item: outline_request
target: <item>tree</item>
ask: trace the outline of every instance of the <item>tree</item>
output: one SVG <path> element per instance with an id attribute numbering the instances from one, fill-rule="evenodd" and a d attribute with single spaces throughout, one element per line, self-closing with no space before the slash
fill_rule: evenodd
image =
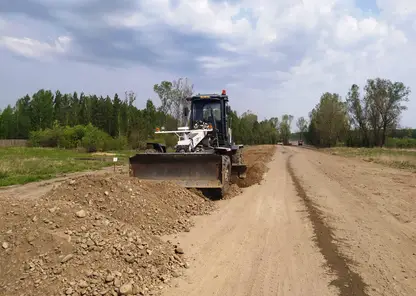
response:
<path id="1" fill-rule="evenodd" d="M 28 138 L 31 127 L 31 114 L 30 109 L 31 107 L 30 102 L 31 98 L 27 94 L 25 97 L 21 98 L 16 102 L 15 109 L 15 118 L 17 126 L 17 131 L 14 137 L 23 139 Z"/>
<path id="2" fill-rule="evenodd" d="M 278 130 L 279 128 L 279 118 L 277 117 L 273 117 L 269 119 L 270 124 L 274 127 L 274 129 Z"/>
<path id="3" fill-rule="evenodd" d="M 79 118 L 78 122 L 83 125 L 88 125 L 86 124 L 92 123 L 91 104 L 91 102 L 90 97 L 87 96 L 83 93 L 80 94 L 79 103 L 79 112 L 78 114 Z"/>
<path id="4" fill-rule="evenodd" d="M 347 113 L 347 107 L 345 101 L 343 103 L 339 94 L 326 92 L 321 97 L 320 101 L 312 111 L 310 115 L 310 129 L 312 141 L 315 145 L 330 147 L 335 145 L 339 141 L 343 141 L 345 138 L 347 130 L 348 132 L 349 121 Z"/>
<path id="5" fill-rule="evenodd" d="M 69 125 L 72 126 L 78 125 L 80 122 L 79 114 L 80 112 L 80 100 L 77 92 L 74 92 L 70 98 L 70 102 L 69 121 Z"/>
<path id="6" fill-rule="evenodd" d="M 161 106 L 159 110 L 164 113 L 172 116 L 177 120 L 180 125 L 185 125 L 183 113 L 184 107 L 189 107 L 190 103 L 186 99 L 193 95 L 193 86 L 187 78 L 180 78 L 171 82 L 167 81 L 163 81 L 159 84 L 154 84 L 154 90 L 157 94 L 161 102 Z"/>
<path id="7" fill-rule="evenodd" d="M 126 115 L 126 134 L 129 140 L 135 142 L 139 141 L 141 138 L 141 130 L 136 128 L 138 125 L 137 123 L 140 118 L 138 117 L 140 116 L 137 111 L 138 111 L 136 107 L 135 108 L 134 103 L 136 100 L 136 94 L 132 91 L 126 91 L 125 94 L 125 102 L 124 100 Z"/>
<path id="8" fill-rule="evenodd" d="M 113 118 L 114 122 L 113 127 L 113 132 L 112 136 L 116 136 L 120 137 L 122 134 L 121 126 L 122 128 L 121 120 L 122 122 L 121 113 L 121 109 L 122 101 L 119 99 L 118 94 L 116 94 L 114 95 L 113 104 Z"/>
<path id="9" fill-rule="evenodd" d="M 388 131 L 397 125 L 402 111 L 408 108 L 402 104 L 409 101 L 410 88 L 406 87 L 402 82 L 394 82 L 394 83 L 387 79 L 375 78 L 377 79 L 368 79 L 365 87 L 367 108 L 371 116 L 370 120 L 376 136 L 377 136 L 377 145 L 384 146 Z M 380 136 L 380 130 L 382 131 Z"/>
<path id="10" fill-rule="evenodd" d="M 285 144 L 285 145 L 289 143 L 289 141 L 291 133 L 291 125 L 294 117 L 291 115 L 286 114 L 282 116 L 282 119 L 280 123 L 280 129 L 279 127 L 280 134 L 283 144 Z"/>
<path id="11" fill-rule="evenodd" d="M 54 119 L 60 121 L 58 122 L 63 122 L 64 120 L 64 114 L 65 116 L 63 105 L 63 97 L 60 91 L 58 89 L 55 93 L 53 105 L 54 105 L 54 112 L 53 110 L 54 115 Z"/>
<path id="12" fill-rule="evenodd" d="M 40 129 L 51 128 L 53 121 L 54 105 L 53 100 L 54 102 L 54 97 L 51 91 L 47 90 L 41 89 L 32 96 L 31 105 L 31 125 L 34 130 Z"/>
<path id="13" fill-rule="evenodd" d="M 257 115 L 252 112 L 252 111 L 248 110 L 241 115 L 239 129 L 240 135 L 243 142 L 244 140 L 244 144 L 255 144 L 254 130 L 253 130 L 255 122 L 257 122 Z"/>
<path id="14" fill-rule="evenodd" d="M 153 103 L 152 100 L 148 99 L 146 103 L 146 107 L 143 111 L 144 121 L 144 127 L 147 137 L 151 137 L 154 130 L 155 130 L 157 124 L 157 115 L 156 108 Z"/>
<path id="15" fill-rule="evenodd" d="M 159 84 L 155 84 L 153 90 L 154 88 L 154 90 L 158 96 L 161 102 L 161 106 L 159 108 L 160 111 L 166 114 L 171 114 L 172 108 L 171 108 L 173 100 L 172 83 L 172 82 L 167 81 L 163 81 Z"/>
<path id="16" fill-rule="evenodd" d="M 180 125 L 184 125 L 186 124 L 184 116 L 183 111 L 185 107 L 190 107 L 190 102 L 186 100 L 193 95 L 193 89 L 194 85 L 189 82 L 187 78 L 180 78 L 172 82 L 172 104 L 174 117 L 178 120 Z"/>
<path id="17" fill-rule="evenodd" d="M 308 124 L 305 118 L 303 117 L 299 117 L 296 123 L 298 130 L 299 128 L 300 134 L 300 140 L 302 140 L 302 136 L 304 132 L 306 132 L 308 128 Z"/>
<path id="18" fill-rule="evenodd" d="M 12 105 L 8 105 L 3 111 L 1 114 L 0 119 L 0 137 L 3 138 L 9 139 L 10 138 L 15 138 L 16 130 L 16 124 L 14 110 L 11 106 Z"/>
<path id="19" fill-rule="evenodd" d="M 351 123 L 353 129 L 359 129 L 359 139 L 360 145 L 368 146 L 370 145 L 368 132 L 369 120 L 369 109 L 367 108 L 366 101 L 360 97 L 359 85 L 353 84 L 350 89 L 347 95 L 346 101 Z"/>

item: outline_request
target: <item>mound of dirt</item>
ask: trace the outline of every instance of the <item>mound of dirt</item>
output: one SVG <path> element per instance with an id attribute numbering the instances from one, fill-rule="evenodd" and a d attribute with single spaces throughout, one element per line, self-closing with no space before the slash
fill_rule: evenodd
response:
<path id="1" fill-rule="evenodd" d="M 264 163 L 258 162 L 259 163 L 254 163 L 247 168 L 247 175 L 245 179 L 238 180 L 238 183 L 237 183 L 240 188 L 244 188 L 249 187 L 255 184 L 260 184 L 263 178 L 263 176 L 266 171 L 266 166 Z"/>
<path id="2" fill-rule="evenodd" d="M 180 276 L 182 269 L 189 267 L 183 256 L 184 252 L 180 247 L 162 241 L 157 235 L 174 233 L 180 231 L 188 231 L 192 224 L 189 218 L 193 215 L 209 213 L 213 208 L 213 203 L 184 189 L 169 183 L 147 183 L 134 178 L 118 176 L 90 176 L 76 178 L 65 183 L 39 199 L 0 199 L 0 293 L 0 295 L 154 295 L 173 277 Z"/>
<path id="3" fill-rule="evenodd" d="M 267 164 L 272 158 L 276 150 L 276 145 L 263 145 L 261 146 L 252 146 L 245 148 L 243 154 L 243 158 L 247 166 L 247 171 L 245 179 L 238 179 L 236 184 L 241 188 L 249 187 L 255 184 L 260 184 L 263 178 L 265 172 L 267 172 Z"/>
<path id="4" fill-rule="evenodd" d="M 223 198 L 224 199 L 230 199 L 242 193 L 242 189 L 236 184 L 232 184 L 229 189 L 227 193 Z"/>

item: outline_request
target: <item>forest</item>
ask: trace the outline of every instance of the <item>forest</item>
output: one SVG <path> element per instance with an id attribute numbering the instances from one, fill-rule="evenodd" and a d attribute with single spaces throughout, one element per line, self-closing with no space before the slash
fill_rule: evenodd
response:
<path id="1" fill-rule="evenodd" d="M 320 97 L 319 101 L 309 114 L 309 123 L 303 125 L 303 129 L 300 128 L 309 144 L 320 147 L 348 146 L 353 147 L 380 147 L 403 148 L 416 148 L 416 130 L 400 128 L 399 123 L 403 111 L 407 110 L 405 103 L 409 101 L 410 88 L 400 82 L 393 82 L 388 79 L 376 78 L 374 79 L 367 79 L 366 84 L 361 88 L 356 84 L 352 84 L 344 100 L 338 93 L 326 92 Z"/>
<path id="2" fill-rule="evenodd" d="M 183 108 L 188 103 L 185 99 L 194 93 L 194 87 L 185 77 L 172 81 L 163 81 L 159 84 L 154 85 L 154 91 L 159 100 L 160 106 L 156 107 L 152 99 L 147 99 L 145 108 L 140 109 L 135 106 L 137 96 L 133 91 L 125 92 L 123 98 L 116 94 L 112 96 L 100 96 L 75 92 L 71 93 L 62 93 L 58 90 L 54 92 L 50 90 L 41 89 L 32 95 L 27 95 L 18 99 L 14 106 L 8 105 L 0 114 L 0 139 L 29 139 L 30 146 L 69 148 L 85 148 L 90 152 L 100 150 L 140 149 L 145 147 L 145 143 L 150 139 L 154 140 L 156 127 L 163 127 L 167 130 L 175 129 L 179 126 L 184 124 Z M 233 110 L 230 115 L 233 138 L 236 143 L 253 144 L 276 144 L 283 133 L 284 137 L 290 137 L 290 122 L 294 118 L 287 115 L 283 116 L 281 122 L 277 117 L 259 121 L 257 115 L 250 111 L 245 112 L 239 115 Z M 174 134 L 156 138 L 171 148 L 177 140 Z"/>
<path id="3" fill-rule="evenodd" d="M 194 93 L 194 86 L 185 77 L 172 81 L 164 81 L 152 87 L 158 99 L 159 107 L 149 98 L 143 110 L 136 107 L 137 96 L 133 91 L 125 92 L 121 98 L 118 94 L 103 97 L 92 94 L 76 93 L 64 93 L 42 89 L 31 95 L 27 95 L 17 100 L 14 106 L 10 105 L 0 112 L 0 139 L 28 139 L 31 146 L 69 148 L 85 148 L 88 152 L 97 151 L 132 149 L 144 149 L 147 141 L 156 140 L 165 144 L 169 147 L 173 147 L 177 140 L 175 135 L 155 136 L 154 132 L 157 127 L 163 127 L 169 131 L 186 124 L 182 109 L 190 103 L 185 99 Z M 319 147 L 347 146 L 354 147 L 379 147 L 412 148 L 416 147 L 416 130 L 399 128 L 401 113 L 407 109 L 405 103 L 409 101 L 410 88 L 400 82 L 393 82 L 387 79 L 377 78 L 367 80 L 363 88 L 353 83 L 344 99 L 339 93 L 324 92 L 316 105 L 309 114 L 309 119 L 302 117 L 297 118 L 295 125 L 297 133 L 292 133 L 294 116 L 286 114 L 262 120 L 254 113 L 248 110 L 240 115 L 231 109 L 230 119 L 234 142 L 246 145 L 288 143 L 292 140 L 303 139 L 309 144 Z"/>

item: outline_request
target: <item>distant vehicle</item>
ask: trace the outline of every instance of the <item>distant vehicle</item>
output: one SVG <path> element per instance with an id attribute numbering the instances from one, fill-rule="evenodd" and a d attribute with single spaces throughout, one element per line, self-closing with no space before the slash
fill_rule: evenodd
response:
<path id="1" fill-rule="evenodd" d="M 303 144 L 303 140 L 299 140 L 298 142 L 298 146 L 302 146 Z"/>

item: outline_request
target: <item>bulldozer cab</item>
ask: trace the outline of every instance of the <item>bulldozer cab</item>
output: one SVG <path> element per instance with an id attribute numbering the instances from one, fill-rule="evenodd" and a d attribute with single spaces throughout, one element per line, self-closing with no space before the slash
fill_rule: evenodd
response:
<path id="1" fill-rule="evenodd" d="M 224 95 L 215 95 L 197 95 L 190 98 L 187 100 L 191 101 L 191 112 L 189 120 L 190 128 L 194 128 L 197 123 L 202 121 L 211 124 L 215 132 L 218 137 L 219 142 L 219 146 L 230 146 L 230 135 L 228 135 L 228 123 L 227 116 L 229 112 L 228 101 L 228 96 Z"/>

